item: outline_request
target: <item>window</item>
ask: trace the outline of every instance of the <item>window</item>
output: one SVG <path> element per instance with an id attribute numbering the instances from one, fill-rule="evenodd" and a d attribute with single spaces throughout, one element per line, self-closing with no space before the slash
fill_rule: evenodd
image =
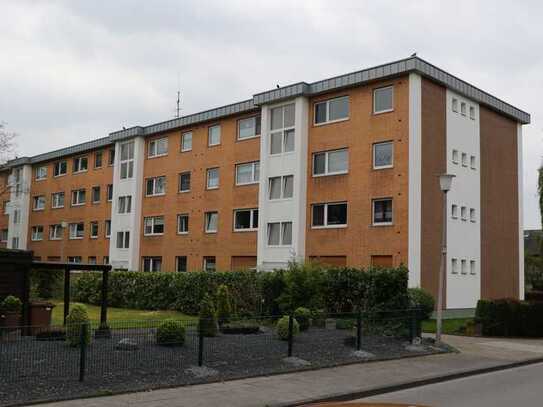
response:
<path id="1" fill-rule="evenodd" d="M 470 263 L 470 273 L 471 275 L 475 275 L 476 273 L 476 262 L 473 260 L 471 260 Z"/>
<path id="2" fill-rule="evenodd" d="M 64 175 L 67 173 L 67 161 L 59 161 L 54 164 L 54 171 L 53 175 L 56 177 Z"/>
<path id="3" fill-rule="evenodd" d="M 84 157 L 80 157 L 74 158 L 73 163 L 73 172 L 75 173 L 87 171 L 88 167 L 88 159 L 85 155 Z"/>
<path id="4" fill-rule="evenodd" d="M 393 86 L 383 87 L 384 88 L 375 89 L 373 95 L 373 106 L 374 114 L 383 113 L 393 111 Z"/>
<path id="5" fill-rule="evenodd" d="M 162 139 L 151 140 L 149 143 L 148 153 L 148 157 L 151 158 L 166 155 L 168 151 L 168 138 L 160 138 Z"/>
<path id="6" fill-rule="evenodd" d="M 271 116 L 270 127 L 271 131 L 270 136 L 270 154 L 280 154 L 294 151 L 294 144 L 295 104 L 289 104 L 287 105 L 278 107 L 271 109 Z"/>
<path id="7" fill-rule="evenodd" d="M 219 125 L 213 125 L 215 126 L 210 126 L 208 129 L 208 146 L 212 146 L 219 145 L 221 141 L 221 126 Z"/>
<path id="8" fill-rule="evenodd" d="M 456 258 L 452 258 L 451 261 L 451 270 L 452 274 L 458 274 L 458 260 Z"/>
<path id="9" fill-rule="evenodd" d="M 134 161 L 134 142 L 128 142 L 121 144 L 120 151 L 120 179 L 127 179 L 133 177 Z"/>
<path id="10" fill-rule="evenodd" d="M 458 99 L 454 98 L 452 100 L 452 111 L 454 112 L 458 112 Z"/>
<path id="11" fill-rule="evenodd" d="M 144 257 L 143 260 L 143 271 L 146 272 L 159 272 L 161 271 L 162 261 L 162 257 Z"/>
<path id="12" fill-rule="evenodd" d="M 19 237 L 13 237 L 12 240 L 12 248 L 14 249 L 18 249 L 19 247 Z"/>
<path id="13" fill-rule="evenodd" d="M 112 201 L 113 195 L 113 184 L 108 184 L 107 187 L 107 201 L 110 202 Z"/>
<path id="14" fill-rule="evenodd" d="M 330 151 L 315 153 L 313 155 L 313 176 L 320 176 L 331 175 L 346 174 L 348 171 L 348 149 L 342 149 L 340 150 Z"/>
<path id="15" fill-rule="evenodd" d="M 49 234 L 49 239 L 52 240 L 61 240 L 63 236 L 63 230 L 62 225 L 58 224 L 52 224 L 54 225 L 50 225 Z"/>
<path id="16" fill-rule="evenodd" d="M 458 150 L 453 149 L 452 152 L 452 161 L 454 164 L 458 164 L 459 160 L 459 155 Z"/>
<path id="17" fill-rule="evenodd" d="M 348 119 L 349 115 L 349 97 L 347 96 L 340 97 L 316 103 L 315 105 L 314 118 L 314 124 L 320 124 Z"/>
<path id="18" fill-rule="evenodd" d="M 193 150 L 192 149 L 192 136 L 193 138 L 192 132 L 186 132 L 188 133 L 183 133 L 181 137 L 181 152 L 185 152 Z"/>
<path id="19" fill-rule="evenodd" d="M 373 145 L 373 168 L 378 169 L 393 168 L 393 142 L 383 142 L 374 144 Z"/>
<path id="20" fill-rule="evenodd" d="M 455 204 L 453 204 L 451 208 L 451 216 L 453 219 L 457 219 L 458 217 L 458 206 Z"/>
<path id="21" fill-rule="evenodd" d="M 103 259 L 103 264 L 107 265 L 108 263 L 109 265 L 109 256 L 104 256 Z"/>
<path id="22" fill-rule="evenodd" d="M 130 213 L 131 211 L 131 196 L 120 196 L 118 200 L 118 212 L 119 214 L 123 214 Z"/>
<path id="23" fill-rule="evenodd" d="M 290 246 L 292 243 L 292 222 L 275 222 L 273 223 L 268 223 L 268 246 Z"/>
<path id="24" fill-rule="evenodd" d="M 465 102 L 461 102 L 461 113 L 464 117 L 466 114 L 466 104 Z"/>
<path id="25" fill-rule="evenodd" d="M 472 169 L 476 169 L 476 157 L 472 155 L 471 157 L 470 155 L 470 168 Z"/>
<path id="26" fill-rule="evenodd" d="M 162 235 L 164 232 L 164 216 L 154 216 L 152 217 L 144 217 L 144 236 Z"/>
<path id="27" fill-rule="evenodd" d="M 461 162 L 463 167 L 467 167 L 467 155 L 466 153 L 462 153 L 461 156 Z"/>
<path id="28" fill-rule="evenodd" d="M 163 195 L 165 194 L 165 190 L 166 178 L 165 176 L 161 176 L 157 177 L 149 178 L 146 181 L 146 196 L 150 196 Z"/>
<path id="29" fill-rule="evenodd" d="M 219 187 L 219 168 L 209 168 L 211 169 L 207 169 L 207 189 L 215 189 Z"/>
<path id="30" fill-rule="evenodd" d="M 92 188 L 92 203 L 99 203 L 101 198 L 101 191 L 100 186 L 95 186 L 93 187 Z"/>
<path id="31" fill-rule="evenodd" d="M 177 217 L 177 233 L 180 234 L 188 234 L 189 230 L 189 214 L 179 214 Z"/>
<path id="32" fill-rule="evenodd" d="M 253 138 L 259 136 L 261 132 L 261 116 L 256 116 L 252 117 L 238 120 L 238 140 L 241 140 Z"/>
<path id="33" fill-rule="evenodd" d="M 117 249 L 129 249 L 130 233 L 129 231 L 120 231 L 118 232 L 117 233 L 117 238 L 116 245 Z"/>
<path id="34" fill-rule="evenodd" d="M 90 237 L 91 239 L 95 239 L 98 238 L 99 230 L 98 222 L 97 221 L 93 221 L 91 222 L 90 223 Z"/>
<path id="35" fill-rule="evenodd" d="M 191 188 L 191 173 L 189 172 L 184 172 L 180 174 L 179 175 L 179 192 L 189 192 Z"/>
<path id="36" fill-rule="evenodd" d="M 468 220 L 467 219 L 467 208 L 464 206 L 462 206 L 461 209 L 461 219 L 464 221 Z"/>
<path id="37" fill-rule="evenodd" d="M 464 259 L 462 259 L 461 262 L 461 274 L 465 275 L 466 273 L 467 275 L 467 261 Z"/>
<path id="38" fill-rule="evenodd" d="M 347 202 L 341 203 L 334 203 L 314 204 L 312 207 L 312 228 L 324 228 L 343 227 L 347 225 Z"/>
<path id="39" fill-rule="evenodd" d="M 84 225 L 83 221 L 78 223 L 70 223 L 69 226 L 69 239 L 82 239 L 84 236 Z"/>
<path id="40" fill-rule="evenodd" d="M 35 196 L 33 199 L 33 210 L 36 211 L 44 210 L 45 208 L 45 206 L 46 200 L 44 195 L 39 195 L 41 196 Z"/>
<path id="41" fill-rule="evenodd" d="M 9 204 L 10 201 L 8 200 L 4 200 L 2 204 L 2 206 L 3 214 L 6 215 L 8 214 Z"/>
<path id="42" fill-rule="evenodd" d="M 39 225 L 41 226 L 36 226 L 32 227 L 32 231 L 31 240 L 34 241 L 39 241 L 43 240 L 43 230 L 44 230 L 43 226 Z"/>
<path id="43" fill-rule="evenodd" d="M 258 209 L 240 209 L 234 211 L 234 231 L 238 232 L 241 231 L 253 231 L 258 229 Z"/>
<path id="44" fill-rule="evenodd" d="M 13 223 L 15 224 L 19 224 L 20 222 L 20 211 L 18 209 L 14 209 L 13 212 Z"/>
<path id="45" fill-rule="evenodd" d="M 110 238 L 111 232 L 111 220 L 105 220 L 105 236 L 106 238 Z"/>
<path id="46" fill-rule="evenodd" d="M 72 191 L 72 206 L 76 206 L 83 205 L 85 204 L 86 196 L 85 189 L 78 189 L 80 190 L 76 190 Z"/>
<path id="47" fill-rule="evenodd" d="M 217 233 L 218 227 L 218 212 L 206 212 L 205 215 L 205 232 L 208 233 Z"/>
<path id="48" fill-rule="evenodd" d="M 187 257 L 185 256 L 176 256 L 176 271 L 179 272 L 186 272 L 187 270 Z"/>
<path id="49" fill-rule="evenodd" d="M 4 243 L 8 241 L 8 229 L 2 229 L 0 232 L 0 241 Z"/>
<path id="50" fill-rule="evenodd" d="M 470 208 L 470 222 L 471 222 L 475 223 L 476 221 L 476 212 L 475 208 Z"/>
<path id="51" fill-rule="evenodd" d="M 35 179 L 38 180 L 42 180 L 46 178 L 47 176 L 47 167 L 45 166 L 39 166 L 41 167 L 37 167 L 35 173 Z"/>
<path id="52" fill-rule="evenodd" d="M 93 265 L 97 264 L 97 260 L 96 256 L 89 256 L 88 259 L 88 264 L 93 264 Z"/>
<path id="53" fill-rule="evenodd" d="M 216 270 L 216 258 L 213 256 L 205 256 L 203 259 L 203 267 L 204 271 L 211 272 L 217 271 Z"/>
<path id="54" fill-rule="evenodd" d="M 110 148 L 112 149 L 109 149 L 108 161 L 108 165 L 111 166 L 113 166 L 115 162 L 115 148 Z"/>
<path id="55" fill-rule="evenodd" d="M 269 177 L 269 200 L 282 199 L 287 199 L 293 197 L 293 178 L 292 174 L 287 176 L 277 177 Z"/>
<path id="56" fill-rule="evenodd" d="M 82 257 L 80 256 L 68 256 L 68 263 L 73 263 L 78 264 L 82 263 Z"/>
<path id="57" fill-rule="evenodd" d="M 373 226 L 386 225 L 391 225 L 393 221 L 392 203 L 392 199 L 388 198 L 389 199 L 379 199 L 373 200 Z"/>
<path id="58" fill-rule="evenodd" d="M 236 164 L 236 185 L 244 185 L 257 183 L 259 182 L 260 164 L 258 160 L 254 162 L 247 163 L 241 164 Z"/>
<path id="59" fill-rule="evenodd" d="M 475 120 L 475 108 L 474 106 L 470 106 L 469 111 L 470 119 Z"/>
<path id="60" fill-rule="evenodd" d="M 96 153 L 95 151 L 94 162 L 94 168 L 100 168 L 102 167 L 103 157 L 103 152 L 101 151 L 97 151 Z"/>

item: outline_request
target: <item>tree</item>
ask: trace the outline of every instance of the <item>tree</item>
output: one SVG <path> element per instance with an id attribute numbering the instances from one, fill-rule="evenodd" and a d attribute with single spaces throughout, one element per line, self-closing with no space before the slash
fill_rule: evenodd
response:
<path id="1" fill-rule="evenodd" d="M 5 122 L 0 122 L 0 165 L 5 163 L 9 159 L 11 158 L 15 150 L 15 140 L 17 136 L 16 132 L 11 132 L 7 130 Z"/>

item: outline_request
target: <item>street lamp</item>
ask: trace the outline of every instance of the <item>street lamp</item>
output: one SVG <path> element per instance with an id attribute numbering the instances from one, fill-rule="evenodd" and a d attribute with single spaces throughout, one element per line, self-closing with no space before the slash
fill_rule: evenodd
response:
<path id="1" fill-rule="evenodd" d="M 455 175 L 449 174 L 443 174 L 439 176 L 440 189 L 443 193 L 443 214 L 442 237 L 442 244 L 440 268 L 439 272 L 438 295 L 436 336 L 435 340 L 437 344 L 441 342 L 443 306 L 443 292 L 447 258 L 446 260 L 447 248 L 447 192 L 449 192 L 452 186 L 452 182 Z"/>

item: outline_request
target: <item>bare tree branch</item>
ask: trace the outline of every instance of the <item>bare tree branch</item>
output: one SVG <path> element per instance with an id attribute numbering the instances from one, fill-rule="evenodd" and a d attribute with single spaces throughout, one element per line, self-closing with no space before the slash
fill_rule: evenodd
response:
<path id="1" fill-rule="evenodd" d="M 16 143 L 15 142 L 17 135 L 15 132 L 11 132 L 6 129 L 6 122 L 0 122 L 0 164 L 5 163 L 8 159 L 12 158 L 15 152 Z"/>

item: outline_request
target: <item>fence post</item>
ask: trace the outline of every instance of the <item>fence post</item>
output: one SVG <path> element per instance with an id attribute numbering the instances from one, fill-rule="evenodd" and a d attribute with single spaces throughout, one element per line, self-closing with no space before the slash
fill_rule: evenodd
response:
<path id="1" fill-rule="evenodd" d="M 89 326 L 88 328 L 88 323 L 84 323 L 80 325 L 80 360 L 79 381 L 83 383 L 86 369 L 86 362 L 87 342 L 88 332 Z"/>
<path id="2" fill-rule="evenodd" d="M 288 334 L 288 357 L 291 357 L 292 355 L 293 339 L 293 317 L 290 313 L 289 317 Z"/>
<path id="3" fill-rule="evenodd" d="M 357 315 L 357 349 L 358 351 L 361 350 L 361 344 L 362 326 L 362 313 L 361 309 L 359 309 Z"/>
<path id="4" fill-rule="evenodd" d="M 203 330 L 200 325 L 201 325 L 201 321 L 199 321 L 198 330 L 198 341 L 199 339 L 198 348 L 198 366 L 203 366 L 203 359 L 204 339 Z"/>

